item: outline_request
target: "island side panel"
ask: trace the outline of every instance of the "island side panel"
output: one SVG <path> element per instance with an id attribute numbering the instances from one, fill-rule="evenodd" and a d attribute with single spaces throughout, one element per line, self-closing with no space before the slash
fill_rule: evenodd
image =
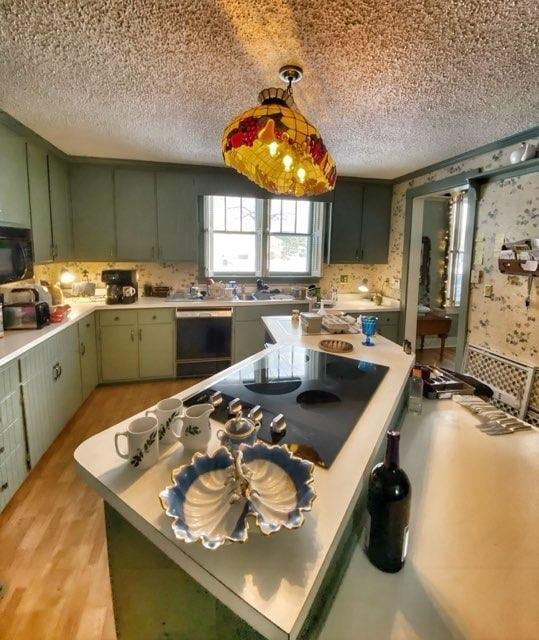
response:
<path id="1" fill-rule="evenodd" d="M 116 631 L 119 640 L 193 640 L 264 640 L 262 636 L 202 587 L 163 553 L 109 505 L 105 503 L 106 532 Z"/>

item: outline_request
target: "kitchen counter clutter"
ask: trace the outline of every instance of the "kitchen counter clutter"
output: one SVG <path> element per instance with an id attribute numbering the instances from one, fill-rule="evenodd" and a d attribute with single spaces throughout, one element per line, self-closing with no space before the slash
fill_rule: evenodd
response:
<path id="1" fill-rule="evenodd" d="M 82 478 L 105 499 L 110 563 L 113 580 L 116 622 L 122 637 L 140 637 L 141 624 L 148 638 L 158 630 L 194 639 L 234 637 L 243 632 L 246 638 L 296 639 L 318 623 L 324 594 L 329 593 L 334 573 L 344 562 L 345 547 L 351 536 L 352 516 L 363 487 L 365 477 L 387 429 L 395 425 L 413 359 L 388 340 L 380 337 L 375 348 L 361 346 L 362 336 L 346 336 L 355 345 L 350 357 L 363 360 L 367 371 L 370 362 L 385 366 L 388 370 L 329 469 L 314 467 L 316 499 L 301 528 L 268 536 L 251 534 L 246 544 L 232 544 L 211 552 L 199 544 L 187 544 L 176 540 L 157 496 L 170 482 L 171 471 L 192 459 L 179 442 L 164 450 L 157 464 L 145 471 L 136 470 L 115 454 L 114 435 L 126 429 L 129 419 L 83 442 L 75 452 L 75 461 Z M 183 399 L 209 387 L 219 388 L 219 381 L 255 363 L 258 356 L 254 356 L 178 395 Z M 212 433 L 208 451 L 218 447 L 217 432 L 221 425 L 212 419 Z M 142 606 L 133 608 L 127 604 L 136 600 Z M 265 353 L 279 352 L 279 345 Z M 316 344 L 310 341 L 309 346 L 318 351 Z"/>

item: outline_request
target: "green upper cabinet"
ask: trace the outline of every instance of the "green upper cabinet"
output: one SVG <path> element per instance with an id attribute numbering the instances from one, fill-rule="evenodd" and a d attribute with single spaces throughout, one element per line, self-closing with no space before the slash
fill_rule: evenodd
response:
<path id="1" fill-rule="evenodd" d="M 196 196 L 194 188 L 194 178 L 190 173 L 161 172 L 156 174 L 158 246 L 158 259 L 163 262 L 170 261 L 196 261 L 198 244 L 197 231 Z"/>
<path id="2" fill-rule="evenodd" d="M 71 209 L 68 168 L 67 162 L 59 158 L 53 154 L 48 154 L 48 160 L 51 218 L 53 248 L 53 256 L 55 260 L 67 260 L 72 258 L 73 254 L 73 243 Z"/>
<path id="3" fill-rule="evenodd" d="M 26 143 L 24 139 L 16 135 L 0 124 L 0 223 L 28 228 L 31 228 L 26 153 Z"/>
<path id="4" fill-rule="evenodd" d="M 334 200 L 331 218 L 331 232 L 329 262 L 334 263 L 352 263 L 361 261 L 361 238 L 363 195 L 364 185 L 358 182 L 338 179 L 334 193 Z"/>
<path id="5" fill-rule="evenodd" d="M 392 188 L 390 183 L 366 182 L 348 178 L 337 179 L 337 183 L 334 193 L 334 201 L 332 211 L 328 262 L 333 263 L 364 263 L 368 264 L 387 263 L 388 255 Z"/>
<path id="6" fill-rule="evenodd" d="M 34 259 L 36 263 L 51 261 L 53 256 L 52 249 L 53 242 L 52 237 L 47 158 L 47 152 L 44 148 L 28 143 L 27 148 L 28 178 L 30 197 L 31 221 L 33 241 Z"/>
<path id="7" fill-rule="evenodd" d="M 82 260 L 111 260 L 115 254 L 113 171 L 112 167 L 86 164 L 73 164 L 70 168 L 70 178 L 73 224 L 74 258 Z"/>
<path id="8" fill-rule="evenodd" d="M 155 173 L 150 171 L 127 169 L 116 169 L 114 173 L 114 187 L 116 218 L 117 260 L 129 260 L 152 261 L 157 260 L 157 242 Z"/>
<path id="9" fill-rule="evenodd" d="M 362 226 L 361 240 L 362 254 L 361 262 L 372 264 L 379 264 L 388 262 L 392 191 L 392 185 L 383 183 L 371 183 L 364 186 Z"/>

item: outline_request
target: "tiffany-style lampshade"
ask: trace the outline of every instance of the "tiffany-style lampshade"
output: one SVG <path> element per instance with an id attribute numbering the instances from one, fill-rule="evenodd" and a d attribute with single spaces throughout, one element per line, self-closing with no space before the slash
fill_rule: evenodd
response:
<path id="1" fill-rule="evenodd" d="M 263 89 L 258 96 L 260 105 L 245 111 L 233 119 L 224 130 L 222 141 L 222 151 L 225 164 L 233 168 L 270 192 L 301 197 L 319 194 L 335 188 L 336 168 L 332 158 L 325 146 L 319 132 L 295 107 L 291 89 L 292 82 L 301 78 L 301 70 L 297 67 L 298 76 L 282 75 L 292 68 L 284 66 L 279 75 L 289 81 L 288 89 L 276 88 Z"/>

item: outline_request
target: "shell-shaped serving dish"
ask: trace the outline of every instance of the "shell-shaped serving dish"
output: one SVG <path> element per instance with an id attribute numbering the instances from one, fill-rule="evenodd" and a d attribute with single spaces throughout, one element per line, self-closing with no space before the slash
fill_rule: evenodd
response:
<path id="1" fill-rule="evenodd" d="M 207 548 L 213 550 L 226 543 L 247 541 L 250 515 L 263 534 L 270 535 L 284 527 L 288 529 L 299 528 L 304 522 L 304 512 L 311 509 L 315 494 L 313 487 L 313 464 L 294 455 L 284 446 L 271 446 L 258 441 L 254 446 L 242 445 L 236 458 L 224 447 L 219 448 L 212 456 L 195 453 L 191 463 L 173 471 L 172 478 L 173 484 L 165 488 L 160 494 L 161 504 L 172 521 L 172 528 L 176 537 L 188 543 L 199 541 Z"/>

